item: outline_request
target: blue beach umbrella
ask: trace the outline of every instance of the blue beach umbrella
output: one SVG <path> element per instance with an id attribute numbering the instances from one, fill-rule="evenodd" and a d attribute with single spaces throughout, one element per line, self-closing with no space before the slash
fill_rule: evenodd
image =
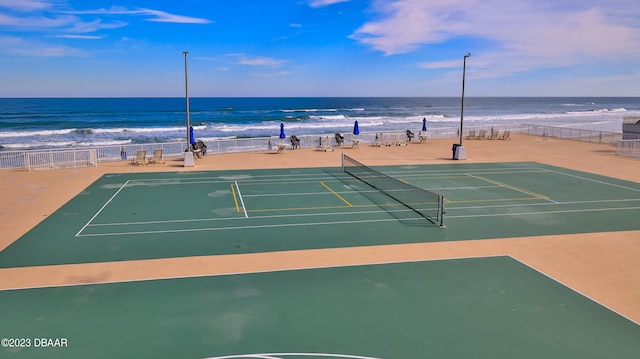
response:
<path id="1" fill-rule="evenodd" d="M 286 137 L 284 130 L 284 126 L 282 122 L 280 125 L 280 133 L 279 138 L 281 139 L 285 139 Z"/>
<path id="2" fill-rule="evenodd" d="M 360 132 L 359 129 L 358 121 L 356 120 L 354 124 L 353 134 L 355 135 L 359 135 Z"/>
<path id="3" fill-rule="evenodd" d="M 193 127 L 191 126 L 190 126 L 189 130 L 190 138 L 189 136 L 190 141 L 190 145 L 191 143 L 192 145 L 196 142 L 195 140 Z"/>
<path id="4" fill-rule="evenodd" d="M 422 132 L 423 131 L 427 131 L 426 120 L 426 118 L 423 118 Z"/>

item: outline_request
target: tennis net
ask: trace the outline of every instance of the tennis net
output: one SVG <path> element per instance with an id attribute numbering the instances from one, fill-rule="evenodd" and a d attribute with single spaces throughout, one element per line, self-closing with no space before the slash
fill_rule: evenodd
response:
<path id="1" fill-rule="evenodd" d="M 370 186 L 380 192 L 384 194 L 433 223 L 444 227 L 444 196 L 415 186 L 395 178 L 389 176 L 363 164 L 343 153 L 342 160 L 342 170 L 346 173 Z"/>

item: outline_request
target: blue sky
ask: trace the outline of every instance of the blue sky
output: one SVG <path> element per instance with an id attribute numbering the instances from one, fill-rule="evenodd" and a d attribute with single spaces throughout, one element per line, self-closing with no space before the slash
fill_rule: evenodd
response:
<path id="1" fill-rule="evenodd" d="M 184 96 L 184 51 L 188 51 L 189 94 L 194 97 L 222 96 L 460 96 L 463 58 L 468 52 L 465 95 L 470 96 L 640 96 L 640 8 L 635 0 L 338 0 L 90 0 L 0 0 L 0 97 L 75 97 Z"/>

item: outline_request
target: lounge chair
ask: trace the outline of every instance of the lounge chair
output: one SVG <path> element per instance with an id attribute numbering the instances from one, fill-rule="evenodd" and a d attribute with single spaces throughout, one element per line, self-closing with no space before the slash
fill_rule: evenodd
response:
<path id="1" fill-rule="evenodd" d="M 293 134 L 290 138 L 292 147 L 292 149 L 296 149 L 300 147 L 300 140 L 294 135 Z"/>
<path id="2" fill-rule="evenodd" d="M 136 157 L 131 160 L 130 164 L 138 166 L 139 165 L 147 165 L 148 163 L 146 156 L 146 150 L 138 150 L 136 156 Z"/>
<path id="3" fill-rule="evenodd" d="M 419 143 L 426 143 L 428 138 L 428 136 L 427 132 L 421 130 L 418 135 L 419 139 Z"/>
<path id="4" fill-rule="evenodd" d="M 324 139 L 324 141 L 318 146 L 318 150 L 321 150 L 326 152 L 329 151 L 333 151 L 333 146 L 332 148 L 331 140 L 330 136 L 326 136 Z"/>
<path id="5" fill-rule="evenodd" d="M 502 136 L 498 138 L 501 140 L 510 140 L 510 131 L 504 131 Z"/>
<path id="6" fill-rule="evenodd" d="M 397 144 L 397 135 L 393 134 L 391 135 L 390 135 L 388 140 L 386 142 L 385 140 L 385 145 L 388 146 L 393 146 Z"/>
<path id="7" fill-rule="evenodd" d="M 476 132 L 474 131 L 469 131 L 468 135 L 466 137 L 467 140 L 471 140 L 476 138 L 475 137 Z"/>
<path id="8" fill-rule="evenodd" d="M 153 153 L 153 157 L 150 158 L 149 161 L 150 164 L 160 164 L 160 163 L 164 164 L 165 162 L 165 160 L 163 158 L 163 149 L 154 149 Z"/>
<path id="9" fill-rule="evenodd" d="M 480 130 L 478 135 L 475 138 L 475 139 L 480 140 L 485 140 L 486 138 L 486 130 Z"/>
<path id="10" fill-rule="evenodd" d="M 376 133 L 376 137 L 375 141 L 374 141 L 370 144 L 375 147 L 380 147 L 384 145 L 386 145 L 386 135 L 382 133 L 378 133 L 377 135 Z"/>
<path id="11" fill-rule="evenodd" d="M 499 133 L 499 131 L 492 131 L 492 132 L 489 139 L 494 140 L 498 139 Z"/>
<path id="12" fill-rule="evenodd" d="M 343 136 L 339 133 L 335 133 L 335 136 L 334 136 L 338 147 L 342 146 L 342 145 L 344 141 L 344 136 Z"/>
<path id="13" fill-rule="evenodd" d="M 400 146 L 402 145 L 406 146 L 407 144 L 407 142 L 404 135 L 402 134 L 398 134 L 397 137 L 396 146 Z"/>

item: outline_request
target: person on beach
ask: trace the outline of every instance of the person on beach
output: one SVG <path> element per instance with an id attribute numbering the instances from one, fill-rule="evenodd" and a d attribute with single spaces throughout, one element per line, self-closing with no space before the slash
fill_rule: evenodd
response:
<path id="1" fill-rule="evenodd" d="M 198 140 L 195 145 L 197 150 L 200 150 L 201 155 L 204 156 L 206 155 L 206 149 L 207 147 L 202 140 Z"/>
<path id="2" fill-rule="evenodd" d="M 127 155 L 125 147 L 121 147 L 121 158 L 122 160 L 126 160 L 127 159 Z"/>

